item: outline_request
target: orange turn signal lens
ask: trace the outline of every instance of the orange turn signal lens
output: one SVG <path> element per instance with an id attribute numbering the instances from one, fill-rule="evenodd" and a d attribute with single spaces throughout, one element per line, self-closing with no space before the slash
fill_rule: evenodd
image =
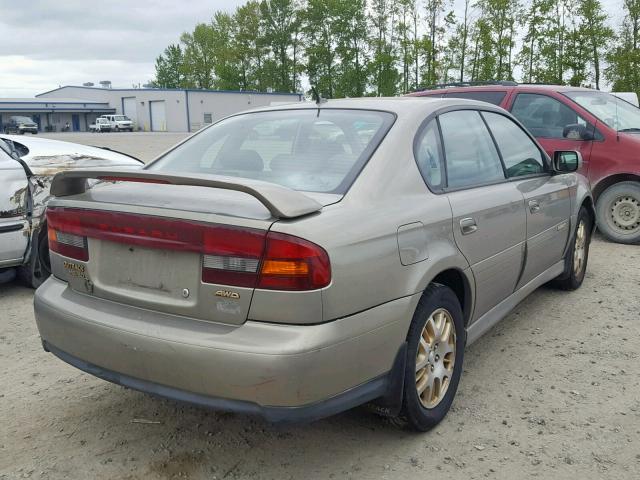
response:
<path id="1" fill-rule="evenodd" d="M 50 228 L 48 230 L 48 240 L 51 242 L 56 242 L 57 240 L 57 233 L 54 229 Z"/>
<path id="2" fill-rule="evenodd" d="M 264 275 L 273 275 L 296 276 L 305 276 L 309 274 L 309 267 L 308 263 L 303 261 L 283 260 L 265 260 L 262 266 L 261 273 Z"/>

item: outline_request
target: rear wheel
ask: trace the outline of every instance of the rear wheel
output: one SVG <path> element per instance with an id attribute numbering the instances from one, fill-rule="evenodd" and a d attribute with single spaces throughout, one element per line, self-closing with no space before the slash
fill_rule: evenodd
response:
<path id="1" fill-rule="evenodd" d="M 612 241 L 629 244 L 640 243 L 640 182 L 627 181 L 618 183 L 608 188 L 599 198 L 596 206 L 597 210 L 598 227 L 603 234 Z"/>
<path id="2" fill-rule="evenodd" d="M 424 432 L 436 426 L 446 415 L 451 405 L 457 389 L 462 370 L 465 336 L 462 310 L 456 295 L 450 288 L 439 284 L 433 284 L 428 287 L 418 305 L 410 327 L 407 339 L 407 353 L 404 388 L 403 405 L 398 421 L 414 430 Z"/>

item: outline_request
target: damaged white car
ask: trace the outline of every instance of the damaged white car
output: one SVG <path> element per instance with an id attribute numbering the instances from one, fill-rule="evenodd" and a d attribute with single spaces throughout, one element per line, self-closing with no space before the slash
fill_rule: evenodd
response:
<path id="1" fill-rule="evenodd" d="M 36 288 L 48 277 L 50 273 L 46 223 L 44 214 L 47 202 L 50 198 L 49 187 L 53 176 L 60 171 L 88 168 L 142 168 L 143 162 L 131 156 L 104 148 L 95 147 L 41 138 L 28 138 L 0 134 L 0 283 L 12 280 L 16 275 L 26 284 Z"/>

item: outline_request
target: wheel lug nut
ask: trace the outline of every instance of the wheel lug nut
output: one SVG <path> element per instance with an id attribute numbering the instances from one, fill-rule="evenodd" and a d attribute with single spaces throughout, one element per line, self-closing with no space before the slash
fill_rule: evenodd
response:
<path id="1" fill-rule="evenodd" d="M 431 366 L 431 370 L 433 373 L 434 369 L 434 367 L 432 364 Z"/>
<path id="2" fill-rule="evenodd" d="M 435 358 L 436 361 L 439 361 L 439 357 L 440 359 L 439 355 L 436 355 Z"/>

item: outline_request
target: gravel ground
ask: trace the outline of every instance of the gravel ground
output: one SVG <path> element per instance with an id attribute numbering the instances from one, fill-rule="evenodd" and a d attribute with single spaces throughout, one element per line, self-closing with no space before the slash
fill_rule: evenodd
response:
<path id="1" fill-rule="evenodd" d="M 26 478 L 171 479 L 306 479 L 345 478 L 356 479 L 447 478 L 638 479 L 640 468 L 640 247 L 609 243 L 596 236 L 585 283 L 579 291 L 568 293 L 541 287 L 491 331 L 466 351 L 464 374 L 451 412 L 438 427 L 425 435 L 399 430 L 361 408 L 307 425 L 276 427 L 254 418 L 204 410 L 153 397 L 101 381 L 67 365 L 42 350 L 32 312 L 33 291 L 14 284 L 0 285 L 0 479 Z M 104 137 L 126 136 L 128 143 L 138 134 L 111 134 Z"/>

